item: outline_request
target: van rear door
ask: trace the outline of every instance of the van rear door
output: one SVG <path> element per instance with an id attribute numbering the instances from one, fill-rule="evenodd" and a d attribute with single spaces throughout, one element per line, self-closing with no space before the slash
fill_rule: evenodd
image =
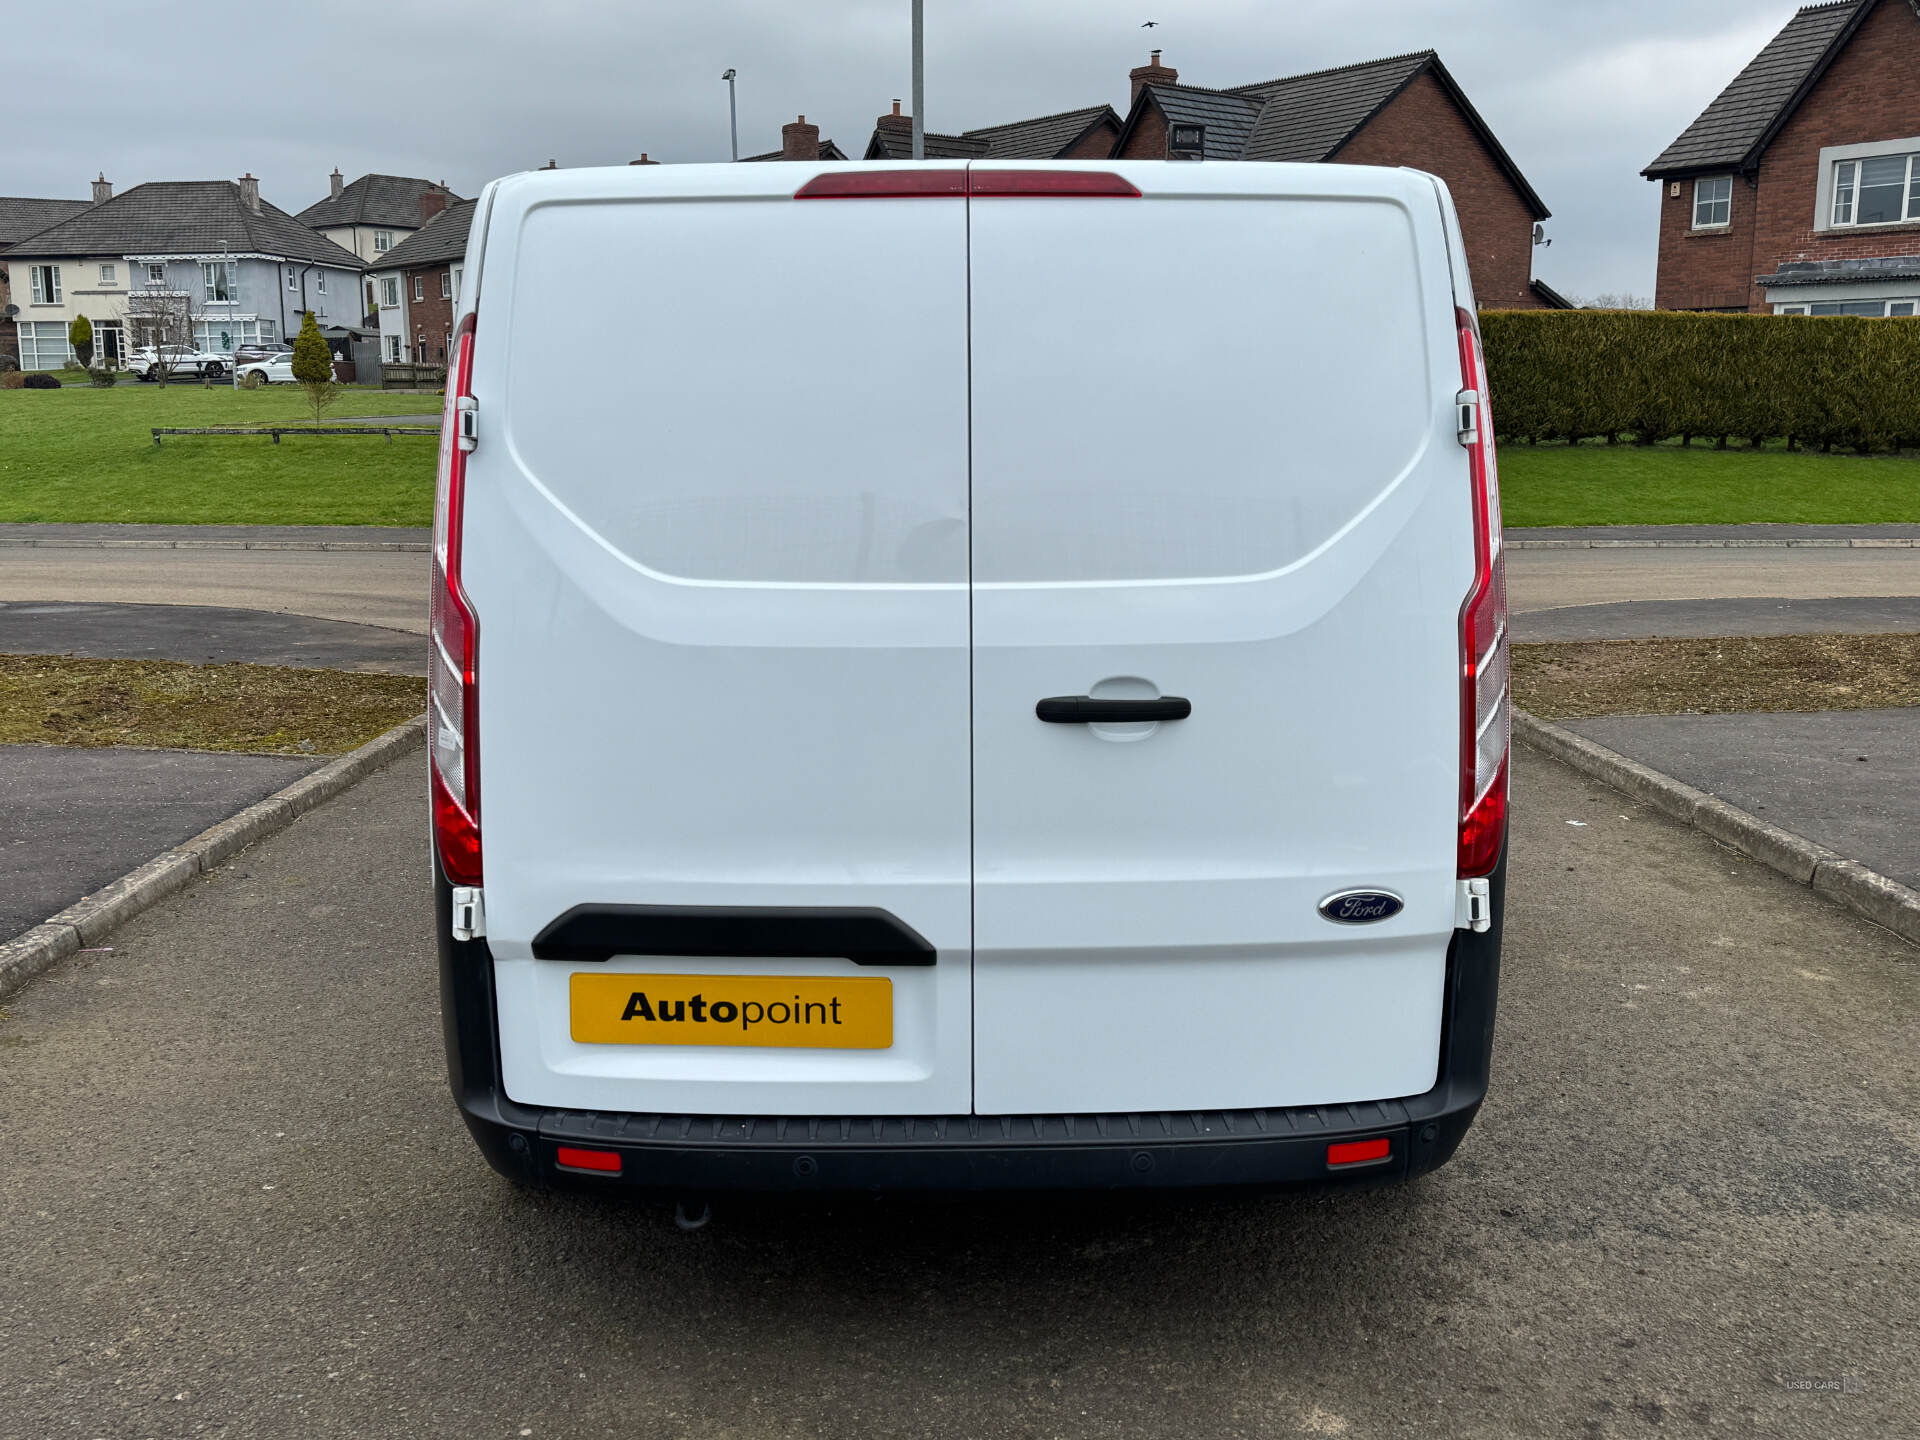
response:
<path id="1" fill-rule="evenodd" d="M 801 166 L 742 165 L 526 174 L 499 183 L 491 213 L 474 338 L 479 441 L 469 460 L 463 563 L 479 629 L 478 736 L 487 936 L 495 960 L 502 1075 L 511 1099 L 536 1107 L 705 1114 L 963 1114 L 971 1100 L 966 238 L 964 184 L 950 198 L 795 200 Z M 869 1007 L 857 1046 L 777 1030 L 770 1016 L 825 1009 L 821 979 L 883 987 L 890 1037 Z M 715 1044 L 625 1043 L 649 1016 L 631 1001 L 606 1009 L 608 988 L 682 1006 L 679 1033 Z M 715 979 L 782 978 L 763 995 L 759 1031 Z"/>
<path id="2" fill-rule="evenodd" d="M 989 1114 L 1298 1106 L 1413 1096 L 1434 1083 L 1454 904 L 1461 750 L 1458 614 L 1474 574 L 1468 463 L 1451 406 L 1461 378 L 1442 216 L 1428 178 L 1379 168 L 1257 165 L 1111 166 L 1144 194 L 1129 199 L 998 184 L 976 163 L 971 201 L 975 876 L 975 1108 Z M 1087 724 L 1087 700 L 1187 700 L 1187 718 Z M 1318 907 L 1353 889 L 1395 894 L 1405 908 L 1366 925 L 1334 924 Z"/>

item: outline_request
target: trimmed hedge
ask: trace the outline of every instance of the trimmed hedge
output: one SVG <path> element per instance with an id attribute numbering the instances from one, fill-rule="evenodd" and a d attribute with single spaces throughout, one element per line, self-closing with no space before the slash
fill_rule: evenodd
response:
<path id="1" fill-rule="evenodd" d="M 1629 436 L 1644 444 L 1674 437 L 1742 438 L 1754 443 L 1781 436 L 1800 444 L 1868 449 L 1920 447 L 1920 318 L 1805 317 L 1650 311 L 1486 311 L 1481 316 L 1497 431 L 1517 441 Z"/>
<path id="2" fill-rule="evenodd" d="M 44 389 L 55 389 L 62 388 L 61 383 L 54 375 L 43 373 L 27 373 L 21 388 Z"/>

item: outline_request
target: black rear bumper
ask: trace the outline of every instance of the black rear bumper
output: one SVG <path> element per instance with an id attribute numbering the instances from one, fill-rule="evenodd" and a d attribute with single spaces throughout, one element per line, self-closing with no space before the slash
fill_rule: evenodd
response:
<path id="1" fill-rule="evenodd" d="M 603 1113 L 530 1108 L 509 1100 L 501 1083 L 491 957 L 484 941 L 458 942 L 451 938 L 449 886 L 439 876 L 436 899 L 443 1020 L 451 1086 L 464 1120 L 491 1165 L 507 1176 L 536 1182 L 565 1180 L 693 1193 L 733 1190 L 937 1190 L 1369 1185 L 1410 1178 L 1443 1165 L 1465 1135 L 1486 1093 L 1497 999 L 1505 859 L 1493 876 L 1493 927 L 1484 934 L 1456 931 L 1449 952 L 1439 1080 L 1420 1096 L 1366 1104 L 1237 1111 L 1000 1117 L 747 1117 Z M 1388 1156 L 1351 1165 L 1329 1164 L 1329 1146 L 1385 1138 Z M 559 1163 L 563 1147 L 618 1154 L 619 1173 L 585 1172 Z"/>

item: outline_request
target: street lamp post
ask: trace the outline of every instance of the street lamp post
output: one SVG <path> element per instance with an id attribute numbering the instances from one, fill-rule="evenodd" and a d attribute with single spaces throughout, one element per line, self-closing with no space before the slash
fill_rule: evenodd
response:
<path id="1" fill-rule="evenodd" d="M 924 121 L 924 49 L 923 0 L 911 0 L 911 47 L 912 51 L 911 106 L 912 118 L 911 141 L 911 154 L 913 161 L 925 160 Z"/>
<path id="2" fill-rule="evenodd" d="M 735 101 L 735 86 L 736 70 L 730 66 L 721 77 L 728 83 L 731 145 L 731 157 L 736 163 L 739 159 L 738 150 L 737 113 Z"/>

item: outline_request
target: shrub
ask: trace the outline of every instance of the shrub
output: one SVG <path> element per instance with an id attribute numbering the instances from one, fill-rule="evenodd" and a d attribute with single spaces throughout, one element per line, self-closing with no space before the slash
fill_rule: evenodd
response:
<path id="1" fill-rule="evenodd" d="M 1496 426 L 1515 440 L 1630 436 L 1644 444 L 1675 437 L 1787 438 L 1801 443 L 1866 449 L 1920 444 L 1920 319 L 1767 316 L 1625 311 L 1489 311 L 1481 315 Z"/>
<path id="2" fill-rule="evenodd" d="M 334 380 L 332 354 L 321 334 L 313 311 L 307 311 L 293 345 L 292 373 L 303 386 L 316 424 L 337 396 L 338 387 Z"/>
<path id="3" fill-rule="evenodd" d="M 27 377 L 25 373 L 17 370 L 0 373 L 0 389 L 19 389 L 24 388 Z"/>
<path id="4" fill-rule="evenodd" d="M 44 389 L 56 389 L 61 388 L 61 383 L 54 375 L 43 373 L 27 373 L 24 377 L 21 388 Z"/>
<path id="5" fill-rule="evenodd" d="M 68 326 L 68 342 L 78 361 L 79 367 L 84 370 L 91 368 L 94 344 L 93 328 L 87 317 L 79 315 Z"/>

